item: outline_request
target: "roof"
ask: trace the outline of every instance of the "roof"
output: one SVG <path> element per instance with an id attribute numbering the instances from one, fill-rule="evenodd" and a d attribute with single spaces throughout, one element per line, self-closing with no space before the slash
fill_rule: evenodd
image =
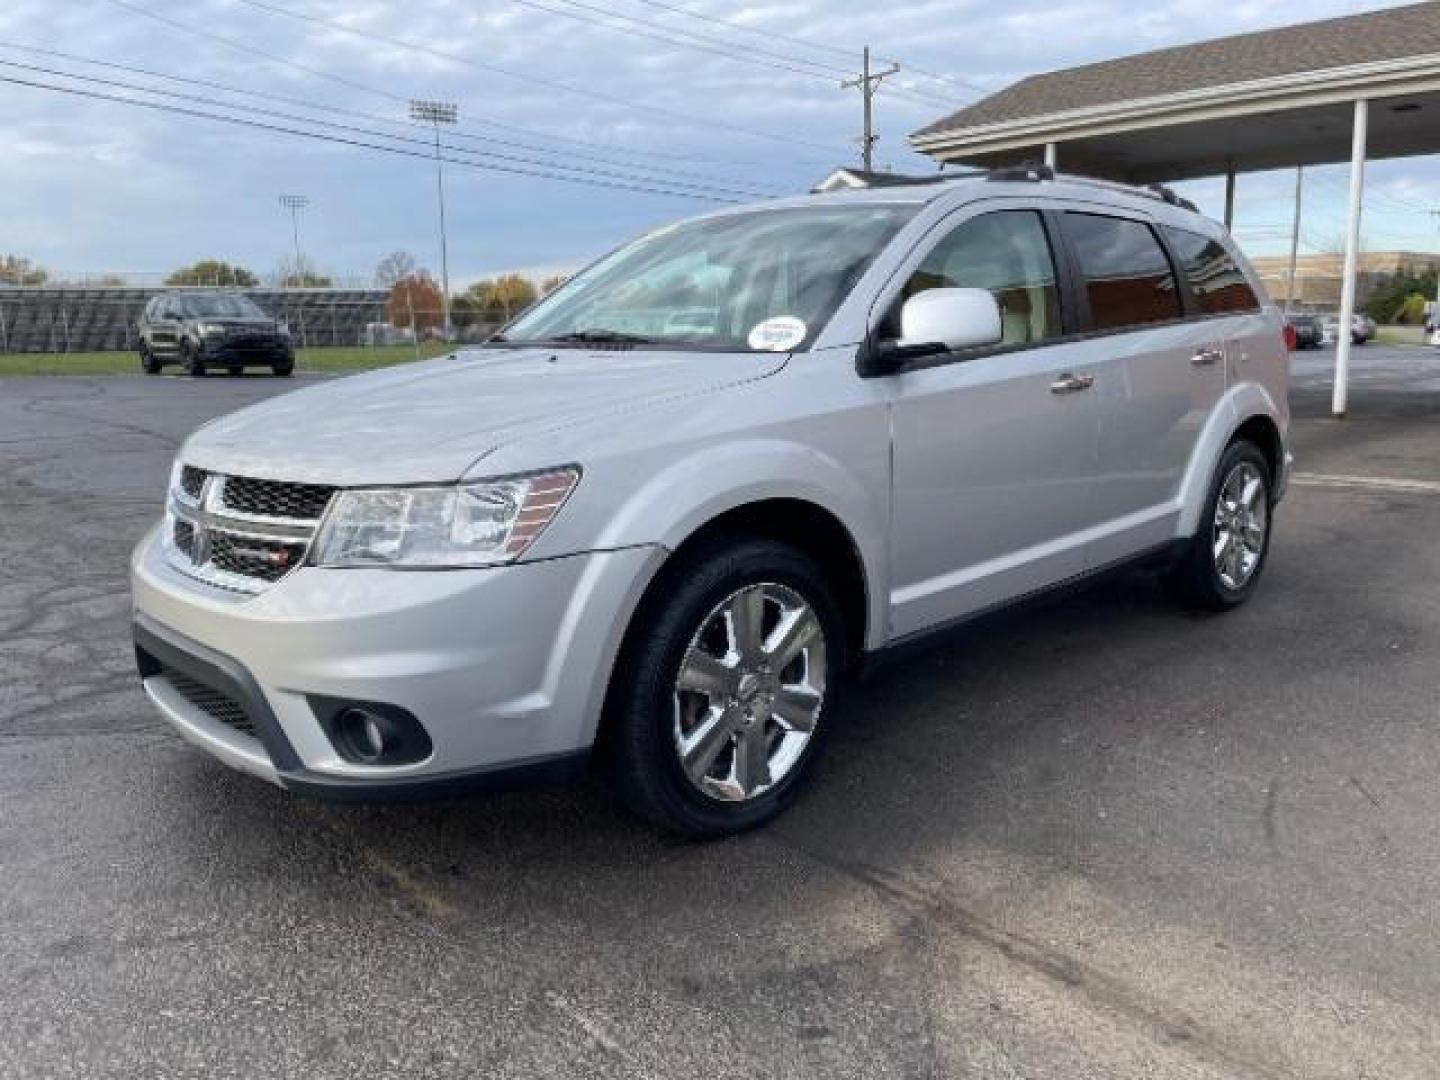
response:
<path id="1" fill-rule="evenodd" d="M 938 173 L 925 176 L 914 176 L 842 166 L 836 169 L 811 190 L 817 194 L 836 190 L 906 186 L 939 182 L 948 178 Z"/>
<path id="2" fill-rule="evenodd" d="M 1224 86 L 1270 77 L 1307 73 L 1440 53 L 1440 0 L 1223 38 L 1032 76 L 913 133 L 912 139 L 1072 110 Z"/>

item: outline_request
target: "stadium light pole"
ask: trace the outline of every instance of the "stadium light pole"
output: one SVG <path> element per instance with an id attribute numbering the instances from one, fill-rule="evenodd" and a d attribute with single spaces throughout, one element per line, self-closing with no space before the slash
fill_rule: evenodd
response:
<path id="1" fill-rule="evenodd" d="M 441 124 L 456 124 L 458 119 L 458 106 L 451 103 L 413 99 L 410 103 L 410 115 L 413 120 L 433 124 L 435 139 L 435 151 L 441 255 L 442 285 L 442 317 L 444 338 L 448 341 L 452 335 L 450 308 L 450 290 L 448 274 L 448 256 L 446 232 L 443 172 L 440 131 Z"/>
<path id="2" fill-rule="evenodd" d="M 302 273 L 300 244 L 298 226 L 300 214 L 308 205 L 310 201 L 307 196 L 291 194 L 281 194 L 278 200 L 281 206 L 289 210 L 292 218 L 292 231 L 294 246 L 294 278 L 299 281 Z"/>

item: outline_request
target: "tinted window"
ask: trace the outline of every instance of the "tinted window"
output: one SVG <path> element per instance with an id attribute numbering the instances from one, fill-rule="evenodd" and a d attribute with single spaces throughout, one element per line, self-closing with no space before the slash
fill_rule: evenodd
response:
<path id="1" fill-rule="evenodd" d="M 181 304 L 184 315 L 191 318 L 217 318 L 230 317 L 249 318 L 262 317 L 263 313 L 255 304 L 246 297 L 239 295 L 218 294 L 187 297 Z"/>
<path id="2" fill-rule="evenodd" d="M 1167 227 L 1166 231 L 1202 314 L 1221 314 L 1229 312 L 1253 310 L 1259 307 L 1259 301 L 1230 252 L 1218 241 L 1192 232 Z"/>
<path id="3" fill-rule="evenodd" d="M 1079 213 L 1066 213 L 1066 227 L 1077 257 L 1089 300 L 1094 328 L 1102 330 L 1115 329 L 1178 318 L 1182 313 L 1176 281 L 1163 248 L 1149 226 L 1141 222 Z"/>
<path id="4" fill-rule="evenodd" d="M 1061 332 L 1060 303 L 1053 258 L 1039 213 L 1028 211 L 1007 211 L 978 216 L 958 226 L 934 247 L 903 289 L 902 299 L 933 288 L 950 287 L 985 288 L 994 294 L 1002 310 L 1003 344 L 1027 344 L 1058 336 Z"/>

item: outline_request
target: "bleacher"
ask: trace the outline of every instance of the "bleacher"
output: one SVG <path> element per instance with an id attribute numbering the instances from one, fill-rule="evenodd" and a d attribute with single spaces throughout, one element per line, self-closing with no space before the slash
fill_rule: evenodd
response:
<path id="1" fill-rule="evenodd" d="M 147 301 L 161 291 L 213 291 L 132 287 L 46 286 L 26 287 L 0 285 L 0 352 L 83 352 L 134 349 L 136 342 L 136 324 Z M 288 323 L 297 343 L 313 346 L 353 346 L 366 344 L 366 326 L 385 321 L 389 293 L 382 289 L 283 289 L 257 288 L 242 290 L 265 311 Z"/>

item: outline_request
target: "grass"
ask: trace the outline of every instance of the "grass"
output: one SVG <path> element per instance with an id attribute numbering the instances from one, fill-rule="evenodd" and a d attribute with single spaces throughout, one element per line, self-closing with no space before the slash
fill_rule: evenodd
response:
<path id="1" fill-rule="evenodd" d="M 1376 341 L 1381 344 L 1392 345 L 1419 345 L 1424 344 L 1423 328 L 1418 326 L 1387 325 L 1377 328 Z"/>
<path id="2" fill-rule="evenodd" d="M 138 356 L 132 350 L 82 353 L 0 354 L 0 376 L 37 375 L 86 375 L 141 374 Z M 296 350 L 297 370 L 303 372 L 345 372 L 365 370 L 413 361 L 416 357 L 414 346 L 312 348 Z M 450 348 L 440 343 L 424 343 L 419 350 L 421 359 L 445 354 Z M 180 372 L 177 366 L 167 366 L 166 373 Z"/>

